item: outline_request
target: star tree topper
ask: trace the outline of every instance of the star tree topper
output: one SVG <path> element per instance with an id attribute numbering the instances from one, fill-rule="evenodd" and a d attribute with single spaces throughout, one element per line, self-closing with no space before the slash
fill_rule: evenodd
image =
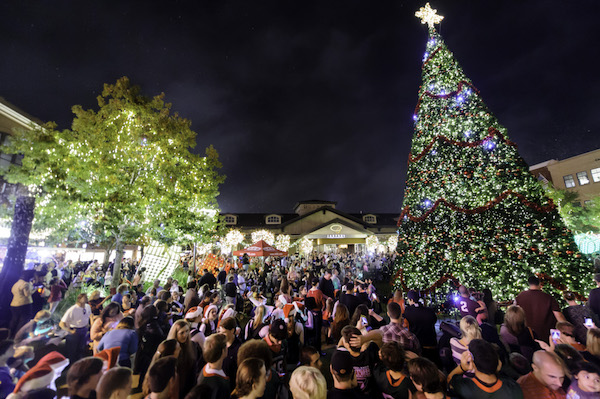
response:
<path id="1" fill-rule="evenodd" d="M 426 3 L 425 7 L 421 7 L 415 14 L 415 16 L 421 19 L 421 23 L 423 24 L 427 23 L 430 29 L 434 27 L 434 24 L 439 24 L 443 20 L 443 16 L 437 14 L 437 10 L 431 8 L 429 3 Z"/>

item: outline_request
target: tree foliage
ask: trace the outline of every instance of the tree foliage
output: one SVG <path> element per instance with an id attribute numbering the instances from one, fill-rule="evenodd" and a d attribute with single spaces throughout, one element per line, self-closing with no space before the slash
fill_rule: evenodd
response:
<path id="1" fill-rule="evenodd" d="M 204 157 L 189 151 L 196 146 L 196 133 L 191 130 L 189 121 L 171 112 L 171 105 L 164 102 L 164 93 L 148 99 L 141 95 L 139 90 L 124 76 L 114 84 L 105 84 L 101 95 L 97 97 L 98 110 L 84 109 L 78 105 L 73 107 L 74 118 L 71 129 L 57 130 L 55 124 L 49 123 L 32 131 L 26 130 L 17 131 L 3 152 L 24 155 L 21 168 L 12 166 L 5 172 L 8 182 L 24 184 L 38 198 L 36 212 L 36 228 L 50 227 L 59 232 L 71 231 L 78 224 L 88 224 L 96 237 L 106 241 L 115 240 L 117 248 L 117 258 L 124 243 L 148 239 L 154 239 L 166 244 L 206 241 L 218 226 L 218 187 L 225 179 L 217 170 L 221 167 L 216 150 L 211 146 L 206 149 Z"/>
<path id="2" fill-rule="evenodd" d="M 593 197 L 590 202 L 586 204 L 582 207 L 580 203 L 579 193 L 573 191 L 555 188 L 549 183 L 546 188 L 547 195 L 554 201 L 561 216 L 567 227 L 574 232 L 580 232 L 585 233 L 587 232 L 600 233 L 600 196 Z"/>
<path id="3" fill-rule="evenodd" d="M 575 291 L 584 292 L 589 288 L 588 280 L 581 275 L 591 271 L 591 266 L 579 253 L 571 233 L 565 226 L 556 209 L 519 154 L 515 143 L 509 140 L 506 130 L 491 112 L 438 33 L 431 27 L 422 68 L 422 83 L 414 116 L 415 123 L 402 212 L 399 223 L 398 266 L 405 274 L 395 282 L 399 286 L 403 281 L 411 288 L 425 289 L 436 285 L 449 272 L 462 283 L 481 288 L 490 287 L 499 298 L 510 298 L 527 286 L 527 278 L 534 273 L 544 273 Z"/>

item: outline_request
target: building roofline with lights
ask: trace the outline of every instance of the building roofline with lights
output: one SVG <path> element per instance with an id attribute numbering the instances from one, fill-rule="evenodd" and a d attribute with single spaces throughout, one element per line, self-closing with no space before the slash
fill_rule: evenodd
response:
<path id="1" fill-rule="evenodd" d="M 338 248 L 346 250 L 363 251 L 367 236 L 377 236 L 382 243 L 391 236 L 397 234 L 398 213 L 349 213 L 336 209 L 337 201 L 328 201 L 310 200 L 308 201 L 299 201 L 294 207 L 295 213 L 248 213 L 222 212 L 221 216 L 227 227 L 237 229 L 245 235 L 261 229 L 267 230 L 275 235 L 282 234 L 290 235 L 291 240 L 294 241 L 305 237 L 314 240 L 317 250 L 332 250 Z"/>

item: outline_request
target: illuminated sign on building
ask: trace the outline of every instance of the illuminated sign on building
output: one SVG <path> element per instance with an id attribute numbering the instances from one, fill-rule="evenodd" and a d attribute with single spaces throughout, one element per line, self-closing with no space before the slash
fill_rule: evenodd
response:
<path id="1" fill-rule="evenodd" d="M 346 235 L 344 234 L 328 234 L 326 237 L 326 238 L 331 239 L 346 238 Z"/>

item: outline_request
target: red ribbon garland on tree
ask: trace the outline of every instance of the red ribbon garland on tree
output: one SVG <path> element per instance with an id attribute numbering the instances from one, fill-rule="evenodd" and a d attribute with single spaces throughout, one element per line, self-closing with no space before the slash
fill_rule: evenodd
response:
<path id="1" fill-rule="evenodd" d="M 506 144 L 513 147 L 517 148 L 517 144 L 509 140 L 498 130 L 492 127 L 488 129 L 489 133 L 484 139 L 474 142 L 466 142 L 454 140 L 447 137 L 443 135 L 438 135 L 433 138 L 427 146 L 423 149 L 419 155 L 415 156 L 409 153 L 408 164 L 416 162 L 423 158 L 431 149 L 437 140 L 441 140 L 446 142 L 446 143 L 454 145 L 465 148 L 473 148 L 481 145 L 488 140 L 497 137 Z"/>
<path id="2" fill-rule="evenodd" d="M 458 94 L 462 91 L 463 86 L 466 85 L 470 87 L 474 90 L 476 94 L 480 94 L 480 92 L 470 81 L 461 80 L 458 85 L 458 89 L 447 94 L 434 94 L 427 90 L 424 91 L 422 96 L 420 96 L 417 102 L 414 113 L 415 115 L 418 114 L 423 99 L 423 95 L 427 95 L 428 97 L 436 99 L 437 98 L 441 98 L 445 99 L 449 98 Z"/>
<path id="3" fill-rule="evenodd" d="M 463 208 L 449 202 L 443 198 L 438 199 L 435 203 L 426 213 L 419 217 L 411 216 L 409 208 L 409 205 L 403 208 L 397 224 L 400 227 L 405 217 L 409 218 L 412 222 L 422 222 L 441 204 L 443 204 L 455 211 L 470 215 L 482 213 L 490 209 L 505 199 L 509 196 L 514 196 L 518 198 L 521 203 L 539 212 L 548 212 L 555 208 L 554 204 L 551 199 L 549 201 L 550 205 L 546 206 L 541 206 L 533 202 L 527 200 L 524 195 L 508 189 L 495 199 L 490 201 L 483 206 L 471 209 Z"/>
<path id="4" fill-rule="evenodd" d="M 535 273 L 542 282 L 546 281 L 556 289 L 560 291 L 564 291 L 568 290 L 568 287 L 558 281 L 545 273 Z M 579 293 L 573 292 L 573 293 L 578 300 L 583 301 L 587 301 L 587 297 Z"/>
<path id="5" fill-rule="evenodd" d="M 442 46 L 439 46 L 429 55 L 427 59 L 423 64 L 422 69 L 428 64 L 437 52 L 441 50 Z"/>
<path id="6" fill-rule="evenodd" d="M 455 278 L 451 273 L 447 273 L 439 279 L 433 284 L 429 287 L 423 290 L 419 290 L 421 294 L 428 294 L 434 291 L 439 288 L 449 280 L 453 281 L 456 286 L 459 286 L 460 284 L 457 278 Z M 408 287 L 406 285 L 404 281 L 404 272 L 402 268 L 400 268 L 392 280 L 391 284 L 389 285 L 393 285 L 396 280 L 400 277 L 400 285 L 404 291 L 408 291 Z"/>

